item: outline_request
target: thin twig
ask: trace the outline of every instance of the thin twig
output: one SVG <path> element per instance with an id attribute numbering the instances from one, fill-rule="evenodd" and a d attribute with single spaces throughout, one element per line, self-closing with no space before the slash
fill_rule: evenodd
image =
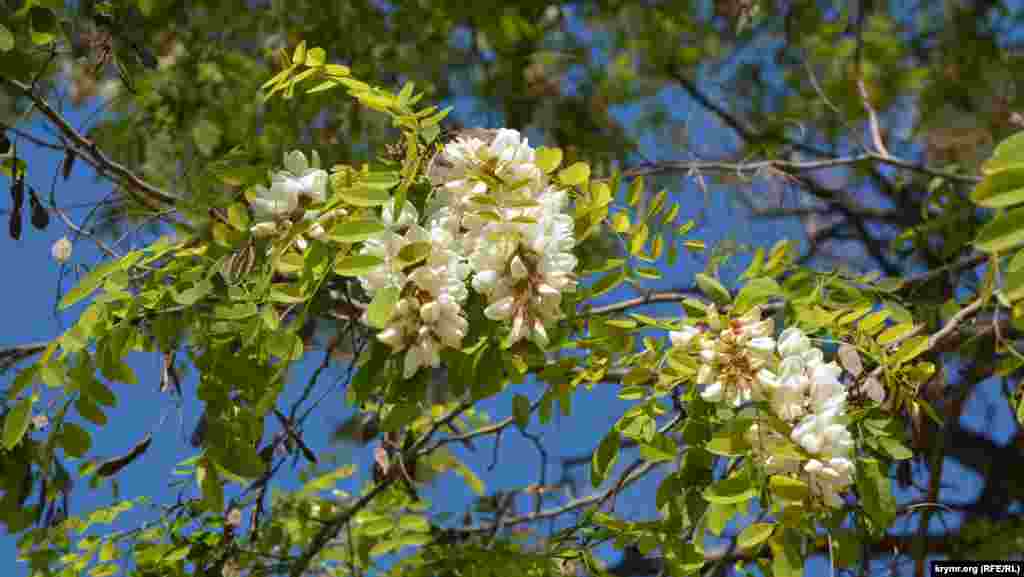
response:
<path id="1" fill-rule="evenodd" d="M 74 128 L 62 115 L 52 108 L 45 99 L 35 94 L 30 86 L 10 78 L 0 77 L 0 81 L 7 83 L 32 101 L 36 108 L 74 144 L 77 152 L 85 158 L 90 158 L 105 171 L 113 174 L 130 184 L 127 190 L 143 204 L 154 209 L 161 209 L 167 206 L 173 207 L 177 201 L 176 197 L 146 182 L 122 165 L 108 158 L 93 141 L 87 138 Z"/>

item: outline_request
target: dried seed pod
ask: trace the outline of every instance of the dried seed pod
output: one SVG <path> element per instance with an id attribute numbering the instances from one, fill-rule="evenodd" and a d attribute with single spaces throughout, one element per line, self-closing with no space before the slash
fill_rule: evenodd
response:
<path id="1" fill-rule="evenodd" d="M 12 204 L 12 212 L 20 212 L 24 199 L 24 176 L 20 176 L 13 181 L 11 186 Z"/>
<path id="2" fill-rule="evenodd" d="M 66 152 L 62 165 L 62 176 L 65 181 L 70 177 L 73 166 L 76 158 L 76 154 L 73 150 L 69 148 Z"/>
<path id="3" fill-rule="evenodd" d="M 29 188 L 30 195 L 31 221 L 32 225 L 38 230 L 43 230 L 47 228 L 50 221 L 50 217 L 48 212 L 39 199 L 34 188 Z"/>

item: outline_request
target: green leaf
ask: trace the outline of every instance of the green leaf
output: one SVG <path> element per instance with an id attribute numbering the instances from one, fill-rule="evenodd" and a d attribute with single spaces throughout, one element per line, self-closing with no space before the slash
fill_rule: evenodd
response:
<path id="1" fill-rule="evenodd" d="M 877 438 L 876 440 L 881 448 L 894 459 L 899 460 L 905 460 L 913 457 L 913 452 L 897 440 L 891 437 L 882 436 Z"/>
<path id="2" fill-rule="evenodd" d="M 888 328 L 877 337 L 877 343 L 884 346 L 897 341 L 914 330 L 916 326 L 912 323 L 901 323 Z"/>
<path id="3" fill-rule="evenodd" d="M 7 398 L 12 401 L 17 398 L 18 394 L 27 387 L 37 381 L 40 371 L 40 367 L 37 363 L 26 367 L 17 374 L 7 391 Z"/>
<path id="4" fill-rule="evenodd" d="M 294 333 L 286 330 L 280 330 L 269 335 L 266 340 L 266 347 L 268 352 L 283 360 L 289 361 L 301 358 L 304 353 L 304 344 L 301 338 Z"/>
<path id="5" fill-rule="evenodd" d="M 72 289 L 63 297 L 59 305 L 60 310 L 66 309 L 93 293 L 96 289 L 102 285 L 107 276 L 120 269 L 120 261 L 110 261 L 94 269 L 88 274 Z"/>
<path id="6" fill-rule="evenodd" d="M 612 290 L 625 280 L 626 276 L 626 272 L 623 268 L 618 271 L 610 273 L 599 279 L 589 288 L 590 294 L 590 298 L 595 298 Z"/>
<path id="7" fill-rule="evenodd" d="M 593 487 L 597 488 L 604 482 L 616 462 L 619 452 L 621 440 L 618 431 L 612 430 L 602 440 L 597 450 L 593 455 L 591 469 L 591 479 Z"/>
<path id="8" fill-rule="evenodd" d="M 398 525 L 400 528 L 410 532 L 419 533 L 426 533 L 430 531 L 430 524 L 425 517 L 418 515 L 403 515 L 399 518 Z"/>
<path id="9" fill-rule="evenodd" d="M 44 365 L 39 368 L 39 376 L 43 382 L 49 387 L 53 388 L 64 387 L 67 381 L 67 374 L 63 365 L 58 362 L 51 362 Z"/>
<path id="10" fill-rule="evenodd" d="M 359 220 L 340 223 L 334 227 L 328 232 L 327 237 L 334 242 L 349 243 L 354 243 L 363 241 L 386 229 L 381 222 L 373 220 Z"/>
<path id="11" fill-rule="evenodd" d="M 704 273 L 697 273 L 695 276 L 696 283 L 701 292 L 714 301 L 719 304 L 728 304 L 731 300 L 731 296 L 728 290 L 716 279 Z"/>
<path id="12" fill-rule="evenodd" d="M 211 292 L 213 288 L 213 284 L 209 280 L 204 280 L 197 283 L 193 286 L 180 292 L 172 291 L 172 298 L 179 304 L 186 306 L 192 306 Z"/>
<path id="13" fill-rule="evenodd" d="M 324 65 L 326 61 L 326 53 L 324 49 L 319 47 L 315 47 L 308 50 L 305 56 L 305 64 L 309 67 L 319 67 Z"/>
<path id="14" fill-rule="evenodd" d="M 755 278 L 749 282 L 741 289 L 736 298 L 735 305 L 735 313 L 742 314 L 748 311 L 753 307 L 757 305 L 763 304 L 774 298 L 781 296 L 783 292 L 779 284 L 774 280 L 770 278 Z"/>
<path id="15" fill-rule="evenodd" d="M 209 446 L 209 454 L 215 462 L 227 472 L 246 479 L 252 479 L 260 477 L 266 470 L 266 465 L 250 441 L 238 439 L 228 439 L 224 446 L 213 445 Z"/>
<path id="16" fill-rule="evenodd" d="M 772 564 L 772 577 L 802 577 L 804 573 L 804 561 L 801 555 L 799 541 L 790 530 L 776 532 L 769 542 L 773 557 Z"/>
<path id="17" fill-rule="evenodd" d="M 527 397 L 521 394 L 514 394 L 512 402 L 512 409 L 516 424 L 520 429 L 524 429 L 529 425 L 530 417 L 530 403 Z"/>
<path id="18" fill-rule="evenodd" d="M 551 173 L 561 164 L 563 156 L 562 150 L 558 148 L 539 147 L 535 152 L 535 165 L 545 173 Z"/>
<path id="19" fill-rule="evenodd" d="M 577 162 L 558 172 L 558 180 L 563 184 L 567 186 L 572 186 L 581 185 L 585 183 L 589 180 L 591 171 L 589 166 L 583 162 Z"/>
<path id="20" fill-rule="evenodd" d="M 398 257 L 402 262 L 402 266 L 408 266 L 419 263 L 424 260 L 430 255 L 431 249 L 431 243 L 426 241 L 414 242 L 403 247 L 398 253 Z"/>
<path id="21" fill-rule="evenodd" d="M 1 23 L 0 24 L 0 52 L 6 52 L 13 49 L 15 42 L 14 37 L 10 30 Z"/>
<path id="22" fill-rule="evenodd" d="M 834 552 L 833 557 L 837 567 L 850 568 L 860 563 L 862 555 L 862 538 L 857 532 L 846 529 L 839 529 L 831 533 L 833 550 Z"/>
<path id="23" fill-rule="evenodd" d="M 388 287 L 378 291 L 369 305 L 367 309 L 367 316 L 370 326 L 380 329 L 384 329 L 387 325 L 394 313 L 396 306 L 400 299 L 401 293 L 400 289 L 393 287 Z"/>
<path id="24" fill-rule="evenodd" d="M 1024 165 L 1024 132 L 1019 132 L 1006 139 L 996 146 L 991 157 L 982 164 L 982 172 L 986 174 L 992 174 L 1015 167 L 1019 165 Z"/>
<path id="25" fill-rule="evenodd" d="M 650 233 L 648 223 L 641 223 L 632 234 L 629 243 L 629 249 L 631 254 L 635 256 L 641 255 Z"/>
<path id="26" fill-rule="evenodd" d="M 37 45 L 43 45 L 51 43 L 56 38 L 57 22 L 55 14 L 50 9 L 37 6 L 34 6 L 30 11 L 30 34 L 33 43 Z"/>
<path id="27" fill-rule="evenodd" d="M 881 310 L 870 314 L 862 319 L 858 324 L 858 328 L 866 334 L 873 334 L 884 325 L 884 323 L 891 315 L 891 311 L 887 310 Z"/>
<path id="28" fill-rule="evenodd" d="M 705 559 L 703 553 L 692 543 L 678 543 L 672 546 L 675 551 L 673 557 L 664 559 L 669 567 L 668 574 L 674 577 L 685 575 L 697 574 L 705 566 Z"/>
<path id="29" fill-rule="evenodd" d="M 896 518 L 897 510 L 896 502 L 891 491 L 891 481 L 879 462 L 875 459 L 863 458 L 859 460 L 856 472 L 856 484 L 862 508 L 872 521 L 877 531 L 885 531 Z"/>
<path id="30" fill-rule="evenodd" d="M 391 200 L 392 196 L 387 189 L 376 188 L 365 184 L 352 187 L 336 187 L 335 190 L 340 197 L 350 204 L 359 207 L 374 207 L 383 205 Z"/>
<path id="31" fill-rule="evenodd" d="M 772 475 L 769 480 L 769 489 L 774 496 L 782 500 L 789 502 L 802 502 L 808 497 L 810 492 L 809 487 L 806 482 L 792 477 L 781 475 Z"/>
<path id="32" fill-rule="evenodd" d="M 334 267 L 335 273 L 341 276 L 356 277 L 363 275 L 380 265 L 385 261 L 379 257 L 372 255 L 360 255 L 358 254 L 345 256 L 338 260 Z"/>
<path id="33" fill-rule="evenodd" d="M 1024 202 L 1024 157 L 1020 164 L 1010 169 L 1001 171 L 988 176 L 972 191 L 970 196 L 972 201 L 981 206 L 989 208 L 1002 208 L 1016 205 Z"/>
<path id="34" fill-rule="evenodd" d="M 306 43 L 303 39 L 296 47 L 292 59 L 292 64 L 300 64 L 305 62 L 306 52 Z"/>
<path id="35" fill-rule="evenodd" d="M 89 577 L 111 577 L 119 573 L 121 569 L 119 565 L 115 563 L 104 563 L 94 566 L 89 572 Z M 191 549 L 187 547 L 185 549 L 186 554 Z"/>
<path id="36" fill-rule="evenodd" d="M 642 197 L 645 190 L 645 182 L 643 176 L 638 176 L 630 183 L 628 191 L 628 201 L 629 205 L 634 207 L 638 205 Z M 685 235 L 688 230 L 677 233 L 681 236 Z"/>
<path id="37" fill-rule="evenodd" d="M 222 483 L 219 477 L 216 465 L 211 462 L 208 458 L 204 458 L 198 463 L 195 471 L 197 482 L 201 490 L 203 503 L 209 511 L 219 514 L 224 508 Z"/>
<path id="38" fill-rule="evenodd" d="M 93 400 L 100 404 L 108 407 L 112 407 L 116 406 L 116 397 L 111 389 L 98 379 L 94 378 L 84 380 L 81 384 L 82 392 L 87 395 Z M 128 368 L 129 372 L 132 369 Z M 134 379 L 134 373 L 132 375 Z"/>
<path id="39" fill-rule="evenodd" d="M 248 230 L 250 220 L 248 211 L 244 205 L 240 203 L 233 203 L 228 209 L 228 221 L 238 230 Z"/>
<path id="40" fill-rule="evenodd" d="M 705 447 L 711 453 L 722 456 L 741 456 L 746 454 L 750 451 L 751 447 L 744 434 L 736 428 L 726 428 L 715 432 L 712 438 Z"/>
<path id="41" fill-rule="evenodd" d="M 392 432 L 397 431 L 413 422 L 421 414 L 418 406 L 410 403 L 404 403 L 392 406 L 383 419 L 380 424 L 380 429 L 385 432 Z"/>
<path id="42" fill-rule="evenodd" d="M 458 474 L 476 495 L 481 496 L 485 493 L 486 487 L 480 478 L 468 467 L 461 462 L 457 462 L 455 469 L 455 473 Z"/>
<path id="43" fill-rule="evenodd" d="M 1014 247 L 1024 241 L 1024 206 L 1009 211 L 998 216 L 981 228 L 974 243 L 979 250 L 990 253 L 1003 252 Z"/>
<path id="44" fill-rule="evenodd" d="M 744 529 L 737 538 L 737 546 L 742 550 L 749 550 L 767 541 L 772 535 L 776 528 L 775 524 L 769 523 L 753 523 Z"/>
<path id="45" fill-rule="evenodd" d="M 706 524 L 708 529 L 714 534 L 720 536 L 731 518 L 736 514 L 737 508 L 735 505 L 722 503 L 711 502 L 706 510 Z"/>
<path id="46" fill-rule="evenodd" d="M 103 426 L 107 423 L 107 419 L 105 415 L 100 409 L 88 396 L 82 395 L 76 400 L 75 405 L 76 409 L 81 416 L 91 422 L 99 426 Z"/>
<path id="47" fill-rule="evenodd" d="M 71 457 L 80 458 L 85 456 L 91 447 L 91 438 L 88 432 L 78 425 L 71 422 L 64 422 L 61 426 L 61 431 L 58 441 L 67 456 Z"/>
<path id="48" fill-rule="evenodd" d="M 6 450 L 11 450 L 19 443 L 27 431 L 31 420 L 31 412 L 34 400 L 31 396 L 22 399 L 7 415 L 4 421 L 3 440 L 3 445 Z"/>
<path id="49" fill-rule="evenodd" d="M 712 503 L 725 504 L 739 504 L 744 503 L 757 496 L 758 492 L 757 488 L 746 475 L 739 475 L 721 480 L 703 490 L 703 495 L 706 500 Z"/>
<path id="50" fill-rule="evenodd" d="M 268 298 L 271 302 L 287 304 L 295 304 L 304 302 L 306 298 L 301 289 L 298 285 L 292 284 L 277 283 L 271 286 Z"/>
<path id="51" fill-rule="evenodd" d="M 679 456 L 679 448 L 673 440 L 665 435 L 656 433 L 650 442 L 640 442 L 640 452 L 641 456 L 645 461 L 656 462 L 670 461 Z"/>
<path id="52" fill-rule="evenodd" d="M 897 365 L 908 362 L 928 350 L 930 338 L 926 335 L 919 335 L 908 339 L 902 343 L 896 353 L 891 357 L 890 361 L 893 365 Z"/>
<path id="53" fill-rule="evenodd" d="M 351 476 L 355 471 L 355 465 L 346 465 L 326 474 L 320 476 L 306 483 L 301 490 L 300 494 L 311 494 L 334 488 L 338 482 Z"/>

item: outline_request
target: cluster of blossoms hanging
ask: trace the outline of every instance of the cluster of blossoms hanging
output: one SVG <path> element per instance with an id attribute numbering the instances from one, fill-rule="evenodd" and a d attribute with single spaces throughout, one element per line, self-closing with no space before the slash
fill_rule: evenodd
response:
<path id="1" fill-rule="evenodd" d="M 740 318 L 724 321 L 713 306 L 709 306 L 706 324 L 669 333 L 673 346 L 696 346 L 702 362 L 696 381 L 705 386 L 700 396 L 706 401 L 727 403 L 735 408 L 752 401 L 767 402 L 773 413 L 790 429 L 788 440 L 776 427 L 756 422 L 747 433 L 756 458 L 770 474 L 794 475 L 806 480 L 812 494 L 832 508 L 842 505 L 841 493 L 853 484 L 854 465 L 851 457 L 854 445 L 852 436 L 842 420 L 846 412 L 847 391 L 841 380 L 843 369 L 834 362 L 825 362 L 823 354 L 799 328 L 787 328 L 775 340 L 772 320 L 761 320 L 761 311 L 756 308 Z M 791 440 L 807 454 L 804 458 L 784 448 Z"/>
<path id="2" fill-rule="evenodd" d="M 563 213 L 569 201 L 566 191 L 552 185 L 535 162 L 534 150 L 516 130 L 500 129 L 489 143 L 477 137 L 461 137 L 446 145 L 443 154 L 453 168 L 434 180 L 435 194 L 423 220 L 414 206 L 406 202 L 397 219 L 391 206 L 383 208 L 381 218 L 387 228 L 365 242 L 362 253 L 378 257 L 384 262 L 359 280 L 371 296 L 385 288 L 397 289 L 401 296 L 390 321 L 377 338 L 397 352 L 405 350 L 403 373 L 407 379 L 424 366 L 438 367 L 443 347 L 459 348 L 469 327 L 462 311 L 471 287 L 486 300 L 485 317 L 508 323 L 510 345 L 527 338 L 543 348 L 550 341 L 545 327 L 561 316 L 561 293 L 576 289 L 573 225 L 572 217 Z M 430 248 L 425 260 L 411 271 L 398 253 L 414 243 L 425 243 Z"/>
<path id="3" fill-rule="evenodd" d="M 284 170 L 271 174 L 271 187 L 254 186 L 254 196 L 251 200 L 256 223 L 250 229 L 254 236 L 263 238 L 287 232 L 299 219 L 313 223 L 305 234 L 314 239 L 322 238 L 326 231 L 325 226 L 331 221 L 346 214 L 344 209 L 336 209 L 323 215 L 320 211 L 306 209 L 305 204 L 322 202 L 326 198 L 329 179 L 327 172 L 320 168 L 319 155 L 313 150 L 312 164 L 302 152 L 296 150 L 284 155 Z M 300 235 L 295 242 L 300 251 L 308 247 L 308 240 Z"/>

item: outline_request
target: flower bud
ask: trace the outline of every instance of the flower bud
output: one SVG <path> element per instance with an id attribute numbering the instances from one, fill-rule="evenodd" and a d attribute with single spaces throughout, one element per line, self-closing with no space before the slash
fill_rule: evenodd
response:
<path id="1" fill-rule="evenodd" d="M 670 331 L 669 334 L 670 341 L 674 347 L 686 347 L 701 332 L 698 328 L 691 326 L 685 326 L 679 331 Z"/>
<path id="2" fill-rule="evenodd" d="M 513 296 L 508 296 L 490 305 L 485 309 L 484 314 L 488 319 L 499 321 L 507 320 L 512 317 L 515 307 L 515 300 Z"/>
<path id="3" fill-rule="evenodd" d="M 252 226 L 250 230 L 253 235 L 258 238 L 265 238 L 274 235 L 277 231 L 277 225 L 272 221 L 267 221 L 258 223 Z"/>
<path id="4" fill-rule="evenodd" d="M 537 292 L 542 298 L 545 297 L 551 298 L 552 297 L 560 297 L 560 293 L 557 289 L 550 285 L 545 283 L 541 283 L 541 284 L 537 286 Z"/>
<path id="5" fill-rule="evenodd" d="M 519 256 L 517 255 L 512 259 L 510 267 L 512 277 L 516 280 L 520 280 L 524 278 L 528 275 L 528 270 Z"/>
<path id="6" fill-rule="evenodd" d="M 403 343 L 402 332 L 394 327 L 388 327 L 376 335 L 378 340 L 394 349 L 397 349 L 401 347 Z"/>
<path id="7" fill-rule="evenodd" d="M 441 307 L 436 301 L 432 301 L 425 304 L 420 307 L 420 316 L 423 322 L 430 324 L 437 323 L 441 315 Z"/>
<path id="8" fill-rule="evenodd" d="M 63 264 L 65 262 L 69 259 L 72 253 L 72 246 L 70 241 L 66 237 L 62 237 L 55 242 L 52 247 L 51 252 L 52 257 L 59 263 Z"/>
<path id="9" fill-rule="evenodd" d="M 531 336 L 534 342 L 541 348 L 545 348 L 550 342 L 543 323 L 537 318 L 533 323 Z"/>

